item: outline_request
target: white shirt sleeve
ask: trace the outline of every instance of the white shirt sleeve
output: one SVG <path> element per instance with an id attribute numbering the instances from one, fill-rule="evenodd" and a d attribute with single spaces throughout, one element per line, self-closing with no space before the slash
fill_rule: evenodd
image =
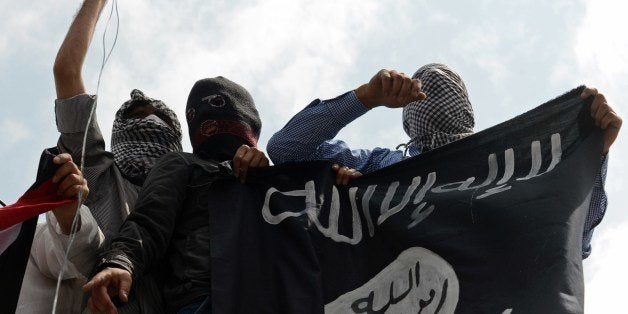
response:
<path id="1" fill-rule="evenodd" d="M 56 279 L 61 272 L 63 265 L 67 249 L 72 237 L 74 237 L 68 257 L 68 261 L 62 279 L 87 279 L 95 264 L 97 256 L 97 251 L 104 241 L 104 237 L 91 213 L 87 207 L 83 205 L 79 210 L 80 220 L 81 226 L 79 231 L 72 235 L 65 235 L 61 233 L 59 225 L 53 213 L 51 212 L 46 213 L 46 221 L 45 225 L 38 229 L 34 237 L 31 249 L 31 255 L 37 267 L 44 276 Z"/>

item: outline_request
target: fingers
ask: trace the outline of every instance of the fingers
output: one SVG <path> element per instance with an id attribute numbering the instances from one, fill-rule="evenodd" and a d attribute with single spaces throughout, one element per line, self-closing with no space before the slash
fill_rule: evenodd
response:
<path id="1" fill-rule="evenodd" d="M 81 195 L 84 200 L 89 192 L 86 181 L 82 176 L 74 174 L 70 174 L 65 177 L 59 184 L 57 191 L 57 194 L 62 196 L 66 198 L 76 198 L 81 190 L 83 190 L 83 194 Z"/>
<path id="2" fill-rule="evenodd" d="M 61 164 L 62 166 L 57 170 L 53 176 L 52 180 L 55 184 L 65 176 L 72 173 L 75 174 L 80 174 L 79 168 L 72 161 L 72 157 L 68 154 L 61 154 L 54 157 L 52 161 L 56 164 Z"/>
<path id="3" fill-rule="evenodd" d="M 412 79 L 410 82 L 409 89 L 405 94 L 405 98 L 403 98 L 402 103 L 404 104 L 408 104 L 411 102 L 417 101 L 424 100 L 426 97 L 425 93 L 422 91 L 421 87 L 421 83 L 420 81 L 416 79 Z"/>
<path id="4" fill-rule="evenodd" d="M 95 276 L 86 284 L 81 288 L 86 292 L 92 289 L 92 294 L 88 303 L 88 307 L 92 312 L 99 313 L 117 313 L 116 307 L 111 300 L 109 290 L 112 296 L 118 295 L 123 302 L 128 302 L 128 296 L 132 283 L 132 279 L 130 273 L 126 270 L 115 268 L 106 268 Z"/>
<path id="5" fill-rule="evenodd" d="M 384 96 L 385 96 L 389 95 L 392 88 L 393 82 L 393 80 L 390 71 L 386 70 L 380 70 L 379 74 L 381 81 L 381 91 Z"/>
<path id="6" fill-rule="evenodd" d="M 581 94 L 581 98 L 586 98 L 592 95 L 594 95 L 598 94 L 598 90 L 596 88 L 592 87 L 586 87 Z"/>
<path id="7" fill-rule="evenodd" d="M 408 100 L 411 99 L 412 94 L 412 90 L 413 80 L 406 76 L 402 73 L 405 77 L 403 77 L 401 86 L 399 91 L 397 95 L 397 100 L 400 104 L 407 103 Z"/>
<path id="8" fill-rule="evenodd" d="M 612 108 L 599 120 L 599 126 L 604 130 L 603 139 L 603 148 L 602 155 L 605 155 L 609 152 L 610 148 L 616 139 L 621 128 L 623 122 L 621 118 Z"/>
<path id="9" fill-rule="evenodd" d="M 383 94 L 393 99 L 402 97 L 410 91 L 411 80 L 406 74 L 398 72 L 394 70 L 383 70 L 383 77 L 386 81 L 389 88 L 387 89 L 383 89 Z"/>
<path id="10" fill-rule="evenodd" d="M 100 286 L 94 289 L 91 297 L 94 308 L 99 312 L 108 313 L 117 313 L 116 308 L 107 292 L 107 286 Z"/>
<path id="11" fill-rule="evenodd" d="M 607 105 L 603 105 L 599 107 L 599 108 L 595 113 L 593 117 L 595 124 L 600 127 L 600 128 L 605 129 L 605 127 L 602 127 L 603 118 L 612 116 L 611 110 L 609 106 Z"/>
<path id="12" fill-rule="evenodd" d="M 261 167 L 268 166 L 269 162 L 267 158 L 263 152 L 259 150 L 255 147 L 250 147 L 246 145 L 242 145 L 236 152 L 233 162 L 234 168 L 234 172 L 237 178 L 239 178 L 243 184 L 246 180 L 247 173 L 249 167 Z"/>
<path id="13" fill-rule="evenodd" d="M 369 109 L 382 105 L 392 108 L 402 107 L 413 101 L 422 100 L 426 98 L 426 94 L 422 92 L 420 81 L 412 79 L 405 74 L 392 70 L 382 69 L 373 76 L 367 84 L 362 85 L 355 90 L 356 96 L 365 107 Z"/>
<path id="14" fill-rule="evenodd" d="M 341 182 L 340 184 L 346 185 L 348 184 L 354 179 L 362 175 L 360 172 L 354 169 L 345 167 L 347 169 L 346 170 L 342 178 L 341 177 Z"/>
<path id="15" fill-rule="evenodd" d="M 236 158 L 238 159 L 238 165 L 235 169 L 236 173 L 236 177 L 240 179 L 240 182 L 244 183 L 246 179 L 246 176 L 250 162 L 254 157 L 254 153 L 252 152 L 252 148 L 246 145 L 242 145 L 238 150 L 243 149 L 244 153 L 240 155 L 236 154 Z M 236 164 L 234 160 L 234 165 Z"/>
<path id="16" fill-rule="evenodd" d="M 127 301 L 128 303 L 128 296 L 131 288 L 132 282 L 131 276 L 127 271 L 126 274 L 120 278 L 118 294 L 121 300 L 122 301 L 126 303 Z"/>
<path id="17" fill-rule="evenodd" d="M 117 309 L 113 310 L 105 310 L 107 309 L 102 310 L 96 306 L 93 300 L 94 299 L 90 297 L 87 302 L 87 308 L 89 309 L 89 313 L 95 314 L 99 314 L 103 313 L 107 314 L 112 313 L 117 313 Z"/>
<path id="18" fill-rule="evenodd" d="M 412 82 L 412 88 L 411 95 L 415 98 L 411 101 L 417 101 L 424 100 L 428 97 L 427 96 L 422 90 L 422 85 L 421 81 L 417 79 L 413 79 Z"/>
<path id="19" fill-rule="evenodd" d="M 586 97 L 595 96 L 591 105 L 591 116 L 597 126 L 604 130 L 603 139 L 603 149 L 602 154 L 606 155 L 617 137 L 623 122 L 621 118 L 608 103 L 605 96 L 595 88 L 591 87 L 588 87 L 582 92 L 581 97 L 586 98 Z"/>
<path id="20" fill-rule="evenodd" d="M 95 307 L 94 307 L 92 298 L 90 297 L 87 302 L 87 308 L 88 308 L 90 313 L 98 313 L 95 311 Z"/>
<path id="21" fill-rule="evenodd" d="M 251 160 L 249 164 L 249 167 L 260 167 L 267 166 L 268 164 L 268 160 L 263 152 L 257 150 Z"/>
<path id="22" fill-rule="evenodd" d="M 591 115 L 598 126 L 601 119 L 610 109 L 610 107 L 608 104 L 604 95 L 599 93 L 596 93 L 592 103 L 591 106 Z"/>
<path id="23" fill-rule="evenodd" d="M 87 292 L 93 289 L 94 287 L 108 283 L 109 282 L 105 280 L 106 276 L 105 271 L 108 269 L 104 269 L 106 270 L 101 271 L 95 275 L 92 279 L 82 286 L 82 291 Z"/>
<path id="24" fill-rule="evenodd" d="M 344 166 L 346 167 L 341 167 L 337 164 L 333 164 L 332 168 L 336 173 L 336 184 L 341 185 L 339 184 L 346 185 L 352 180 L 362 176 L 362 173 L 354 169 Z"/>
<path id="25" fill-rule="evenodd" d="M 63 164 L 69 161 L 72 161 L 72 158 L 70 154 L 66 153 L 62 153 L 60 154 L 59 154 L 53 158 L 53 163 L 58 164 Z"/>
<path id="26" fill-rule="evenodd" d="M 613 110 L 609 110 L 600 120 L 599 125 L 601 129 L 605 130 L 609 128 L 615 128 L 619 129 L 620 128 L 622 124 L 622 120 Z"/>
<path id="27" fill-rule="evenodd" d="M 77 166 L 72 160 L 71 155 L 64 153 L 58 155 L 53 158 L 53 162 L 61 165 L 53 176 L 52 181 L 59 184 L 57 191 L 57 194 L 68 198 L 73 198 L 77 196 L 81 190 L 83 191 L 82 200 L 85 200 L 89 192 L 86 180 L 82 176 L 81 172 Z"/>
<path id="28" fill-rule="evenodd" d="M 243 145 L 238 148 L 238 149 L 235 154 L 233 161 L 233 169 L 235 173 L 235 176 L 238 177 L 239 175 L 239 170 L 241 167 L 242 159 L 243 159 L 247 152 L 249 147 L 247 145 Z"/>
<path id="29" fill-rule="evenodd" d="M 606 129 L 610 126 L 616 127 L 620 127 L 622 120 L 619 116 L 614 110 L 608 103 L 604 95 L 598 92 L 595 97 L 591 106 L 591 115 L 593 118 L 596 125 L 602 129 Z"/>
<path id="30" fill-rule="evenodd" d="M 404 83 L 404 74 L 402 73 L 398 73 L 397 71 L 393 70 L 390 73 L 391 80 L 392 82 L 390 91 L 387 95 L 391 97 L 397 98 L 399 95 L 402 87 Z"/>
<path id="31" fill-rule="evenodd" d="M 89 310 L 95 313 L 112 313 L 113 310 L 115 314 L 115 306 L 111 300 L 107 292 L 107 286 L 112 284 L 112 280 L 111 276 L 112 272 L 110 268 L 106 268 L 106 269 L 100 272 L 95 276 L 86 284 L 81 288 L 86 292 L 92 289 L 92 294 L 88 303 Z"/>
<path id="32" fill-rule="evenodd" d="M 394 70 L 382 70 L 379 72 L 382 88 L 381 93 L 383 97 L 381 101 L 383 104 L 389 107 L 402 107 L 413 101 L 424 99 L 425 95 L 421 90 L 420 82 L 407 76 L 405 73 L 400 73 Z"/>

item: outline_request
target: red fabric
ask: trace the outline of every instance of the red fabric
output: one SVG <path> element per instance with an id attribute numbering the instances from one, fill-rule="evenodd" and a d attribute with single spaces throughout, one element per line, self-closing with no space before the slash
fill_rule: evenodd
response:
<path id="1" fill-rule="evenodd" d="M 67 198 L 57 195 L 58 184 L 52 182 L 52 180 L 48 180 L 39 186 L 26 192 L 16 203 L 0 208 L 0 230 L 4 229 L 13 225 L 19 223 L 60 206 L 77 201 L 73 198 Z"/>

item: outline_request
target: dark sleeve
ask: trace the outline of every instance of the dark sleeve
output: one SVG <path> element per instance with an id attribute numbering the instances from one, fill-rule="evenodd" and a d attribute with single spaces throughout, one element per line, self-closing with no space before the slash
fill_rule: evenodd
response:
<path id="1" fill-rule="evenodd" d="M 346 166 L 362 170 L 361 164 L 366 155 L 370 155 L 370 151 L 365 150 L 353 151 L 343 142 L 338 141 L 330 142 L 345 126 L 367 112 L 368 110 L 359 100 L 353 90 L 330 100 L 321 101 L 317 99 L 297 114 L 280 130 L 275 133 L 269 140 L 267 146 L 268 155 L 274 164 L 282 164 L 288 162 L 316 160 L 332 160 Z"/>
<path id="2" fill-rule="evenodd" d="M 592 192 L 589 210 L 586 217 L 583 233 L 582 254 L 583 259 L 587 258 L 591 253 L 592 249 L 591 243 L 594 229 L 602 220 L 605 214 L 607 207 L 607 195 L 604 187 L 606 178 L 608 163 L 608 157 L 604 156 L 601 162 L 601 166 L 600 170 L 596 176 Z"/>
<path id="3" fill-rule="evenodd" d="M 162 258 L 167 250 L 182 206 L 184 202 L 191 169 L 185 159 L 178 153 L 171 153 L 160 159 L 149 174 L 139 195 L 134 209 L 124 222 L 118 235 L 112 241 L 110 249 L 104 253 L 99 265 L 99 269 L 110 266 L 126 269 L 135 277 L 143 275 L 153 262 Z"/>

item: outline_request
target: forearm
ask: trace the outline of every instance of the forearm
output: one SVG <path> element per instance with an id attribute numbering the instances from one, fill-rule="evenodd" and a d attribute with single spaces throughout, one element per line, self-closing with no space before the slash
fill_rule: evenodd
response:
<path id="1" fill-rule="evenodd" d="M 77 14 L 57 54 L 54 66 L 54 73 L 56 90 L 58 99 L 65 99 L 85 92 L 82 76 L 82 66 L 92 38 L 97 21 L 103 8 L 107 0 L 85 0 L 81 8 Z"/>
<path id="2" fill-rule="evenodd" d="M 71 203 L 59 207 L 52 210 L 53 213 L 58 223 L 59 228 L 61 234 L 65 235 L 69 235 L 71 232 L 72 226 L 76 212 L 77 203 Z M 75 231 L 76 232 L 80 231 L 81 225 L 81 219 L 80 214 L 77 218 L 77 227 Z"/>
<path id="3" fill-rule="evenodd" d="M 161 207 L 156 210 L 148 209 L 143 206 L 135 209 L 127 218 L 121 227 L 120 232 L 112 242 L 111 247 L 103 256 L 97 268 L 101 270 L 107 267 L 121 268 L 129 272 L 134 278 L 141 277 L 149 269 L 154 262 L 162 259 L 168 249 L 172 235 L 174 231 L 176 219 L 176 208 L 172 208 Z"/>
<path id="4" fill-rule="evenodd" d="M 112 241 L 110 249 L 104 253 L 97 268 L 101 270 L 107 267 L 111 267 L 120 268 L 126 270 L 135 278 L 142 276 L 151 266 L 154 262 L 162 259 L 166 252 L 169 246 L 170 240 L 174 231 L 176 219 L 176 207 L 170 207 L 159 204 L 142 202 L 138 202 L 138 206 L 127 218 L 121 227 L 119 233 Z M 154 205 L 158 206 L 153 209 Z"/>
<path id="5" fill-rule="evenodd" d="M 267 149 L 268 155 L 275 164 L 279 164 L 292 161 L 299 161 L 323 159 L 329 159 L 325 151 L 318 150 L 324 142 L 333 139 L 342 128 L 368 111 L 359 101 L 352 91 L 336 98 L 324 101 L 316 100 L 294 116 L 282 129 L 273 135 L 268 144 Z"/>
<path id="6" fill-rule="evenodd" d="M 360 101 L 366 108 L 371 109 L 379 105 L 379 103 L 375 100 L 373 96 L 369 94 L 369 85 L 367 84 L 363 84 L 354 90 L 356 96 Z"/>
<path id="7" fill-rule="evenodd" d="M 127 218 L 121 227 L 119 233 L 112 242 L 110 251 L 105 253 L 104 257 L 101 261 L 99 268 L 103 268 L 109 265 L 115 265 L 128 271 L 135 277 L 143 275 L 155 261 L 162 259 L 169 247 L 171 239 L 177 223 L 177 218 L 182 206 L 186 193 L 190 168 L 178 155 L 166 155 L 154 166 L 146 180 L 135 204 L 135 208 Z"/>

